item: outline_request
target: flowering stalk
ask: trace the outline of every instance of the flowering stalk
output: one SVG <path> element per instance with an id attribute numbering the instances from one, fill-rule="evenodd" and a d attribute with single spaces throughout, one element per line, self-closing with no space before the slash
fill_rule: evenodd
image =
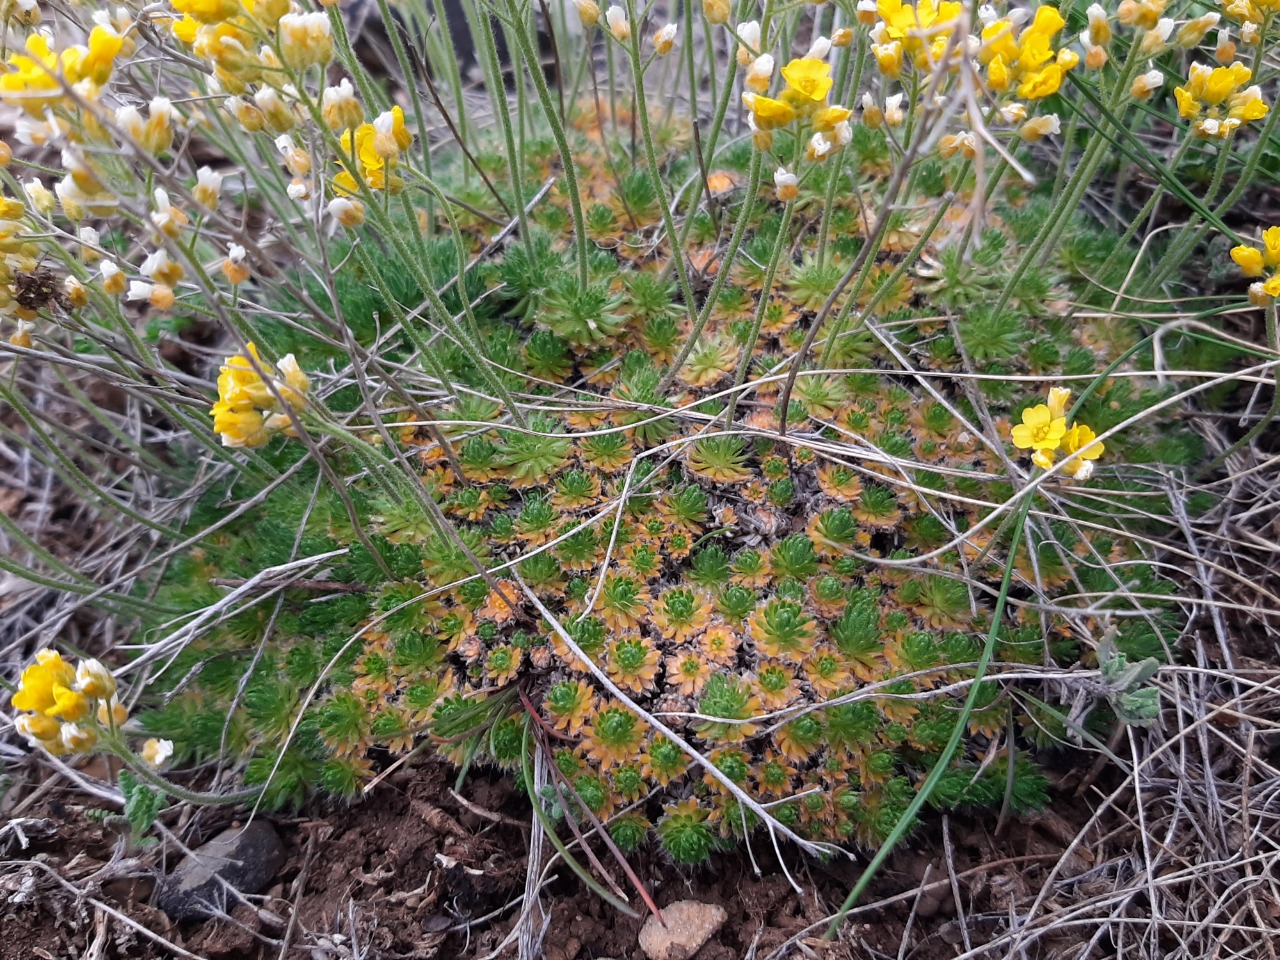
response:
<path id="1" fill-rule="evenodd" d="M 1021 543 L 1033 498 L 1031 490 L 1024 490 L 1012 524 L 1009 550 L 988 633 L 974 672 L 973 680 L 948 739 L 932 768 L 896 824 L 860 876 L 829 925 L 825 937 L 828 941 L 836 935 L 849 911 L 865 891 L 879 870 L 894 851 L 898 843 L 912 827 L 916 816 L 925 805 L 942 779 L 963 738 L 983 687 L 982 682 L 993 658 L 1003 614 L 1008 601 L 1015 566 L 1014 559 Z"/>
<path id="2" fill-rule="evenodd" d="M 646 158 L 665 231 L 668 238 L 677 236 L 669 198 L 658 161 L 650 121 L 642 67 L 639 30 L 633 30 L 628 39 L 628 54 L 631 67 L 635 101 L 635 115 L 638 120 Z M 693 327 L 679 356 L 659 387 L 659 391 L 665 391 L 670 384 L 698 337 L 705 319 L 698 314 L 684 254 L 681 249 L 673 247 L 671 255 L 690 323 Z M 632 22 L 636 22 L 635 0 L 627 0 L 628 16 Z M 755 171 L 758 186 L 759 167 L 757 163 Z M 710 300 L 704 313 L 709 313 Z"/>
<path id="3" fill-rule="evenodd" d="M 579 291 L 584 291 L 589 283 L 588 258 L 588 236 L 574 160 L 565 132 L 545 79 L 542 75 L 537 55 L 532 48 L 527 34 L 522 30 L 515 30 L 514 34 L 522 55 L 532 77 L 544 115 L 561 155 L 562 172 L 573 218 L 578 271 Z M 515 0 L 508 0 L 508 9 L 513 19 L 519 21 L 519 15 Z"/>

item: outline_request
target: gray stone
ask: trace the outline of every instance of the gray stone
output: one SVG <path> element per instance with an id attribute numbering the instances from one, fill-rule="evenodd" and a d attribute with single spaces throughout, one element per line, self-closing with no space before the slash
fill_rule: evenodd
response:
<path id="1" fill-rule="evenodd" d="M 225 830 L 195 850 L 162 882 L 156 904 L 173 920 L 183 920 L 207 917 L 230 907 L 224 883 L 244 894 L 257 893 L 267 886 L 284 863 L 285 851 L 279 836 L 270 824 L 257 819 L 246 826 L 234 826 Z"/>
<path id="2" fill-rule="evenodd" d="M 721 906 L 683 899 L 662 908 L 663 925 L 656 916 L 649 916 L 639 933 L 639 945 L 649 960 L 690 960 L 727 920 L 727 913 Z"/>

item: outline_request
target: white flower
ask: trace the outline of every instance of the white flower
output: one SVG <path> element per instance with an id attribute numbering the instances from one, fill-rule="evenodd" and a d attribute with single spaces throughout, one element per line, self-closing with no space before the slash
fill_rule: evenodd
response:
<path id="1" fill-rule="evenodd" d="M 902 124 L 905 119 L 905 112 L 901 106 L 904 96 L 901 92 L 887 98 L 885 104 L 884 112 L 885 122 L 890 126 L 896 127 Z"/>
<path id="2" fill-rule="evenodd" d="M 669 53 L 673 47 L 677 34 L 677 24 L 673 23 L 669 23 L 663 27 L 654 35 L 653 42 L 656 54 L 665 55 Z"/>
<path id="3" fill-rule="evenodd" d="M 746 67 L 750 65 L 760 48 L 761 36 L 761 28 L 758 21 L 749 21 L 739 24 L 737 31 L 739 42 L 737 53 L 737 60 L 740 66 Z"/>
<path id="4" fill-rule="evenodd" d="M 328 214 L 346 228 L 355 228 L 365 221 L 365 210 L 363 204 L 358 200 L 340 197 L 331 200 L 327 207 Z"/>
<path id="5" fill-rule="evenodd" d="M 162 766 L 173 756 L 174 748 L 173 741 L 166 739 L 159 739 L 151 738 L 144 743 L 141 753 L 141 757 L 150 767 L 157 768 Z"/>
<path id="6" fill-rule="evenodd" d="M 608 7 L 606 14 L 606 21 L 613 36 L 620 41 L 627 41 L 631 35 L 631 27 L 623 9 L 616 5 Z"/>
<path id="7" fill-rule="evenodd" d="M 767 91 L 774 68 L 774 59 L 771 54 L 765 53 L 756 58 L 748 69 L 744 81 L 746 86 L 758 93 L 763 93 Z"/>
<path id="8" fill-rule="evenodd" d="M 167 251 L 163 249 L 158 249 L 145 258 L 139 269 L 141 274 L 153 280 L 157 279 L 161 275 L 169 271 L 171 264 Z"/>
<path id="9" fill-rule="evenodd" d="M 100 661 L 93 659 L 86 659 L 79 663 L 76 670 L 76 688 L 87 697 L 94 699 L 103 699 L 111 697 L 116 692 L 116 682 L 111 674 Z"/>
<path id="10" fill-rule="evenodd" d="M 221 192 L 223 175 L 206 166 L 202 166 L 197 171 L 197 180 L 193 193 L 194 199 L 203 206 L 210 209 L 216 206 Z"/>
<path id="11" fill-rule="evenodd" d="M 830 40 L 823 36 L 817 36 L 813 41 L 808 51 L 805 56 L 811 59 L 825 59 L 830 52 L 832 45 Z"/>

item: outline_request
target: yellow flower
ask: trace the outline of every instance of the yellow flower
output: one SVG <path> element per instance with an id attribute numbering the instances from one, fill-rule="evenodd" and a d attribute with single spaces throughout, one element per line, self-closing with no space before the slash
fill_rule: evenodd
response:
<path id="1" fill-rule="evenodd" d="M 812 119 L 814 130 L 818 132 L 829 133 L 836 129 L 837 125 L 850 119 L 852 115 L 852 111 L 841 106 L 832 106 L 820 110 L 815 113 Z"/>
<path id="2" fill-rule="evenodd" d="M 238 16 L 244 11 L 239 0 L 173 0 L 173 6 L 178 12 L 192 17 L 202 23 L 211 24 L 220 23 Z"/>
<path id="3" fill-rule="evenodd" d="M 14 53 L 5 61 L 9 69 L 0 76 L 0 99 L 9 104 L 20 108 L 33 117 L 42 119 L 47 109 L 62 99 L 62 89 L 58 78 L 60 57 L 50 46 L 50 37 L 41 31 L 29 35 L 25 43 L 26 55 Z M 69 51 L 61 60 L 69 63 L 79 58 Z"/>
<path id="4" fill-rule="evenodd" d="M 1096 435 L 1090 427 L 1084 424 L 1076 423 L 1063 436 L 1061 442 L 1061 450 L 1066 457 L 1062 469 L 1067 476 L 1083 480 L 1088 478 L 1093 472 L 1093 462 L 1099 459 L 1105 451 L 1104 444 L 1096 440 Z"/>
<path id="5" fill-rule="evenodd" d="M 1031 449 L 1041 451 L 1051 451 L 1057 449 L 1066 431 L 1065 419 L 1061 417 L 1054 417 L 1048 406 L 1042 404 L 1023 410 L 1022 423 L 1013 427 L 1012 438 L 1015 445 L 1021 449 Z"/>
<path id="6" fill-rule="evenodd" d="M 876 9 L 885 26 L 885 34 L 893 40 L 901 40 L 907 52 L 915 52 L 922 47 L 926 33 L 936 35 L 939 31 L 931 28 L 941 28 L 956 18 L 962 10 L 962 4 L 958 2 L 946 2 L 936 3 L 932 0 L 922 0 L 917 5 L 904 4 L 899 0 L 877 0 Z"/>
<path id="7" fill-rule="evenodd" d="M 1029 75 L 1018 85 L 1017 92 L 1019 97 L 1030 100 L 1041 99 L 1052 95 L 1060 89 L 1064 76 L 1063 68 L 1055 62 Z"/>
<path id="8" fill-rule="evenodd" d="M 884 44 L 872 44 L 871 48 L 879 69 L 886 77 L 893 79 L 900 77 L 903 65 L 903 47 L 900 41 L 895 40 Z"/>
<path id="9" fill-rule="evenodd" d="M 979 51 L 978 60 L 984 64 L 990 64 L 995 58 L 1001 58 L 1007 63 L 1014 63 L 1019 55 L 1019 47 L 1015 37 L 1015 27 L 1012 21 L 1006 18 L 993 21 L 984 27 L 981 33 L 982 45 Z"/>
<path id="10" fill-rule="evenodd" d="M 758 130 L 767 131 L 777 129 L 787 125 L 796 119 L 796 112 L 791 106 L 781 101 L 758 95 L 744 92 L 742 96 L 742 102 L 751 113 Z"/>
<path id="11" fill-rule="evenodd" d="M 1233 248 L 1230 253 L 1232 258 L 1240 268 L 1246 278 L 1260 277 L 1263 273 L 1263 255 L 1261 251 L 1252 247 L 1241 245 Z"/>
<path id="12" fill-rule="evenodd" d="M 1021 70 L 1037 70 L 1054 56 L 1052 49 L 1052 39 L 1065 25 L 1065 21 L 1056 9 L 1050 6 L 1041 6 L 1036 10 L 1032 24 L 1023 31 L 1019 38 L 1019 52 L 1017 63 Z"/>
<path id="13" fill-rule="evenodd" d="M 12 706 L 18 710 L 31 711 L 52 717 L 58 715 L 59 691 L 74 693 L 75 672 L 71 665 L 65 662 L 57 651 L 45 649 L 36 653 L 36 662 L 25 669 L 20 678 L 18 690 L 12 698 Z"/>
<path id="14" fill-rule="evenodd" d="M 1250 69 L 1237 60 L 1226 67 L 1214 67 L 1198 63 L 1191 65 L 1187 83 L 1174 89 L 1176 99 L 1181 119 L 1197 121 L 1193 126 L 1194 133 L 1202 137 L 1227 137 L 1241 124 L 1261 119 L 1269 113 L 1269 107 L 1263 99 L 1259 85 L 1242 87 L 1252 76 Z M 1226 105 L 1226 116 L 1221 110 Z"/>
<path id="15" fill-rule="evenodd" d="M 195 18 L 187 14 L 180 18 L 170 21 L 170 31 L 176 39 L 187 46 L 191 46 L 195 41 L 200 24 Z"/>
<path id="16" fill-rule="evenodd" d="M 28 738 L 41 743 L 54 741 L 58 739 L 61 731 L 61 724 L 58 720 L 38 714 L 22 714 L 15 718 L 14 725 L 17 731 Z"/>
<path id="17" fill-rule="evenodd" d="M 1003 56 L 997 56 L 988 63 L 988 86 L 996 93 L 1006 92 L 1011 86 L 1011 72 Z"/>
<path id="18" fill-rule="evenodd" d="M 254 448 L 264 446 L 270 439 L 270 434 L 265 425 L 265 419 L 262 413 L 255 409 L 238 409 L 228 404 L 220 402 L 215 404 L 211 410 L 213 417 L 213 429 L 220 434 L 223 445 L 234 448 Z"/>
<path id="19" fill-rule="evenodd" d="M 789 91 L 815 104 L 824 102 L 833 84 L 833 80 L 830 75 L 831 67 L 826 61 L 810 58 L 801 58 L 792 60 L 781 68 L 781 73 Z"/>
<path id="20" fill-rule="evenodd" d="M 1280 226 L 1272 226 L 1263 232 L 1261 249 L 1245 245 L 1240 245 L 1233 248 L 1230 253 L 1233 260 L 1241 269 L 1244 276 L 1248 278 L 1264 277 L 1270 269 L 1271 275 L 1262 282 L 1250 285 L 1250 300 L 1257 304 L 1266 305 L 1269 300 L 1280 296 Z"/>
<path id="21" fill-rule="evenodd" d="M 260 447 L 269 441 L 275 431 L 290 429 L 291 423 L 288 416 L 280 413 L 276 393 L 297 410 L 304 404 L 310 382 L 291 353 L 281 360 L 278 374 L 260 358 L 255 345 L 250 342 L 247 346 L 248 355 L 241 354 L 230 357 L 222 367 L 218 381 L 219 400 L 211 407 L 214 431 L 220 434 L 224 445 L 230 447 Z M 258 363 L 262 376 L 251 366 L 250 355 Z M 262 377 L 271 378 L 275 393 Z"/>
<path id="22" fill-rule="evenodd" d="M 87 79 L 100 86 L 107 83 L 113 70 L 115 57 L 119 54 L 124 44 L 124 39 L 113 28 L 99 25 L 93 28 L 88 39 L 88 49 L 79 62 L 76 78 L 68 77 L 73 83 L 77 79 Z"/>

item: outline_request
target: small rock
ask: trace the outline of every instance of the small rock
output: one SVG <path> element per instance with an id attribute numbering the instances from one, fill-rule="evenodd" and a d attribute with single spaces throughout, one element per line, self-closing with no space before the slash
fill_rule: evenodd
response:
<path id="1" fill-rule="evenodd" d="M 722 907 L 684 899 L 662 908 L 663 925 L 656 916 L 650 916 L 642 927 L 639 937 L 639 945 L 649 960 L 690 960 L 727 920 L 727 913 Z"/>
<path id="2" fill-rule="evenodd" d="M 157 904 L 173 920 L 182 920 L 206 917 L 226 905 L 227 893 L 219 879 L 245 894 L 257 893 L 269 884 L 285 860 L 284 848 L 274 828 L 264 821 L 256 820 L 246 826 L 228 828 L 194 851 L 162 883 Z"/>

